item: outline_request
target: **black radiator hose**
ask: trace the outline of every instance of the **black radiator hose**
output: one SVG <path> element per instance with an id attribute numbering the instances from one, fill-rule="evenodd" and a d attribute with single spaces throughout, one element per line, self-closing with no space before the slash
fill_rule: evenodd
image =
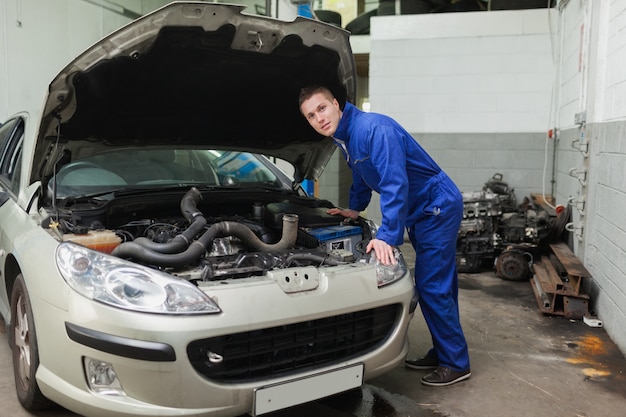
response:
<path id="1" fill-rule="evenodd" d="M 298 216 L 294 214 L 284 214 L 283 219 L 283 232 L 281 240 L 275 244 L 267 244 L 263 242 L 246 226 L 235 222 L 220 222 L 210 226 L 200 238 L 190 244 L 186 250 L 180 253 L 170 254 L 161 253 L 147 248 L 134 242 L 125 242 L 116 247 L 112 255 L 122 258 L 130 258 L 149 265 L 178 268 L 196 262 L 205 254 L 212 244 L 214 238 L 222 236 L 235 236 L 242 240 L 245 247 L 249 249 L 266 252 L 289 249 L 295 246 L 298 228 Z"/>
<path id="2" fill-rule="evenodd" d="M 202 195 L 197 188 L 193 187 L 183 196 L 180 205 L 182 214 L 190 224 L 187 229 L 167 242 L 159 243 L 144 237 L 137 237 L 133 242 L 153 251 L 166 254 L 180 253 L 186 249 L 197 235 L 203 230 L 207 222 L 201 211 L 198 210 L 197 203 L 202 199 Z"/>

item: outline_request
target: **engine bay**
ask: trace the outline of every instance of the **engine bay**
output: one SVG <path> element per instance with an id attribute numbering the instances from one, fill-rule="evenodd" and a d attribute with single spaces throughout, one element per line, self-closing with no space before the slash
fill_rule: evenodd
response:
<path id="1" fill-rule="evenodd" d="M 209 281 L 244 278 L 264 275 L 271 270 L 296 266 L 311 266 L 334 265 L 356 262 L 366 257 L 363 242 L 371 239 L 375 225 L 361 218 L 354 220 L 327 214 L 327 209 L 334 206 L 328 201 L 283 192 L 201 189 L 192 187 L 184 190 L 155 190 L 149 193 L 137 193 L 117 195 L 111 199 L 90 198 L 65 200 L 56 207 L 45 209 L 43 226 L 51 231 L 58 240 L 72 242 L 190 280 Z"/>

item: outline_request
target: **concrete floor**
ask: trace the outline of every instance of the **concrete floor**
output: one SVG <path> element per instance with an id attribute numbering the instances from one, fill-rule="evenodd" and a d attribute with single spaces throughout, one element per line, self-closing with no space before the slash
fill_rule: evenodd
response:
<path id="1" fill-rule="evenodd" d="M 274 413 L 271 417 L 349 417 L 535 417 L 600 417 L 626 415 L 626 360 L 602 328 L 590 328 L 581 321 L 574 321 L 557 316 L 544 316 L 539 311 L 529 282 L 512 282 L 501 280 L 490 270 L 480 274 L 460 274 L 460 300 L 461 318 L 469 345 L 472 364 L 472 378 L 449 387 L 428 387 L 420 384 L 419 379 L 425 373 L 401 367 L 368 383 L 359 391 Z M 12 368 L 4 324 L 0 320 L 0 417 L 44 416 L 49 417 L 68 417 L 76 415 L 63 409 L 34 414 L 25 412 L 15 398 Z M 411 356 L 421 355 L 430 347 L 429 335 L 422 317 L 418 310 L 410 328 Z M 413 262 L 414 254 L 409 245 L 403 248 L 408 262 Z"/>

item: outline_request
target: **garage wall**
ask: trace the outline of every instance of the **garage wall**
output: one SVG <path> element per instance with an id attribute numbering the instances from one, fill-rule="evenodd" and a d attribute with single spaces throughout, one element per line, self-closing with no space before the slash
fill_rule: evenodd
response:
<path id="1" fill-rule="evenodd" d="M 388 114 L 400 122 L 422 145 L 452 178 L 462 191 L 478 191 L 495 174 L 500 174 L 515 192 L 518 202 L 532 193 L 552 194 L 554 183 L 554 141 L 547 138 L 547 132 L 554 124 L 551 104 L 558 57 L 554 50 L 553 27 L 557 14 L 551 9 L 408 15 L 402 16 L 379 16 L 371 19 L 369 99 L 372 111 Z M 378 196 L 374 195 L 366 214 L 379 223 L 381 218 Z"/>
<path id="2" fill-rule="evenodd" d="M 560 133 L 558 159 L 557 195 L 560 200 L 573 199 L 572 246 L 594 278 L 587 282 L 586 288 L 592 297 L 593 309 L 603 321 L 606 330 L 622 351 L 626 352 L 626 217 L 623 210 L 626 205 L 626 0 L 611 0 L 597 1 L 569 0 L 560 13 L 560 26 L 564 33 L 572 33 L 571 38 L 564 37 L 562 43 L 563 59 L 559 69 L 561 98 L 555 107 L 559 113 Z M 574 170 L 575 178 L 569 173 Z"/>
<path id="3" fill-rule="evenodd" d="M 571 208 L 570 246 L 593 276 L 584 284 L 591 297 L 590 310 L 599 316 L 612 339 L 626 352 L 626 144 L 626 0 L 560 0 L 556 9 L 460 13 L 445 15 L 388 16 L 372 18 L 370 69 L 370 99 L 372 111 L 387 113 L 401 122 L 436 159 L 464 191 L 479 190 L 492 172 L 501 172 L 509 185 L 515 188 L 518 199 L 532 192 L 554 194 L 557 203 Z M 375 201 L 368 214 L 380 217 Z M 556 132 L 555 139 L 546 139 L 549 128 Z"/>
<path id="4" fill-rule="evenodd" d="M 531 193 L 551 193 L 554 142 L 546 139 L 549 127 L 553 125 L 550 107 L 552 88 L 557 60 L 553 51 L 551 30 L 556 14 L 547 9 L 477 12 L 376 17 L 372 19 L 369 96 L 372 111 L 389 114 L 401 123 L 425 148 L 454 180 L 462 191 L 479 191 L 496 172 L 514 189 L 519 202 Z M 368 208 L 370 216 L 380 216 L 376 200 Z"/>
<path id="5" fill-rule="evenodd" d="M 23 110 L 36 113 L 41 109 L 45 92 L 50 81 L 70 60 L 105 35 L 129 22 L 131 18 L 125 16 L 119 12 L 108 10 L 84 0 L 1 0 L 0 5 L 0 123 L 13 113 Z M 124 0 L 124 5 L 129 11 L 140 12 L 154 9 L 169 2 L 160 0 Z"/>
<path id="6" fill-rule="evenodd" d="M 558 22 L 555 26 L 559 39 L 556 48 L 560 56 L 555 85 L 556 99 L 553 104 L 556 114 L 556 124 L 559 129 L 555 176 L 557 186 L 555 192 L 558 203 L 568 204 L 572 210 L 572 232 L 571 246 L 583 260 L 582 248 L 578 244 L 583 228 L 584 216 L 588 190 L 587 175 L 590 159 L 577 149 L 585 150 L 580 145 L 587 142 L 590 126 L 582 122 L 589 116 L 585 111 L 585 104 L 589 98 L 587 88 L 591 67 L 594 63 L 595 57 L 590 54 L 591 24 L 589 11 L 584 1 L 574 0 L 559 9 Z"/>
<path id="7" fill-rule="evenodd" d="M 370 63 L 370 101 L 372 111 L 390 114 L 406 127 L 452 177 L 463 191 L 477 191 L 497 172 L 515 189 L 519 200 L 532 192 L 542 192 L 546 145 L 548 149 L 547 184 L 549 193 L 553 144 L 545 141 L 550 122 L 550 98 L 555 65 L 552 54 L 549 15 L 547 8 L 523 11 L 501 11 L 402 16 L 385 16 L 372 19 Z"/>

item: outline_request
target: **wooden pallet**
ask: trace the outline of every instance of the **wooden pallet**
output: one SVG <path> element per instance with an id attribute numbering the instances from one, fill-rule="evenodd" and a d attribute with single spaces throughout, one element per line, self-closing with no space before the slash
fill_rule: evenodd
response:
<path id="1" fill-rule="evenodd" d="M 550 245 L 551 253 L 544 255 L 532 265 L 534 274 L 530 282 L 540 310 L 544 313 L 563 316 L 567 318 L 579 319 L 588 314 L 588 306 L 589 296 L 581 292 L 581 286 L 583 278 L 590 277 L 590 274 L 565 243 L 559 242 Z"/>

